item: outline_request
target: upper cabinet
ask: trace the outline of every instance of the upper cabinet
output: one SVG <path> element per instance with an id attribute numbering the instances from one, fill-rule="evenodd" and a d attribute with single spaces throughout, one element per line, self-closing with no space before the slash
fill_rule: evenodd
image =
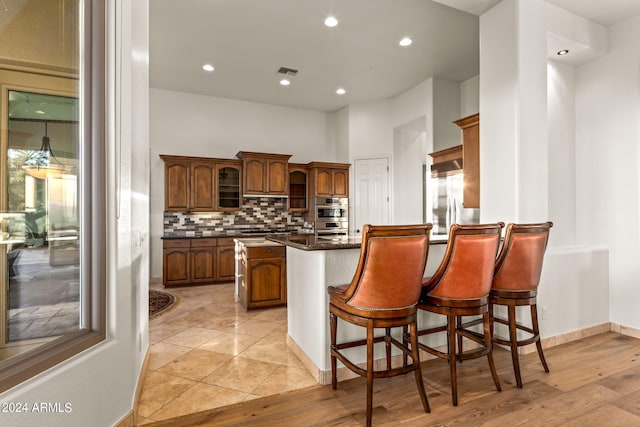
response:
<path id="1" fill-rule="evenodd" d="M 241 206 L 242 176 L 242 169 L 240 161 L 229 160 L 222 163 L 216 163 L 217 194 L 216 207 L 218 211 L 226 211 L 239 210 Z"/>
<path id="2" fill-rule="evenodd" d="M 462 148 L 463 170 L 463 204 L 465 208 L 480 208 L 480 202 L 479 140 L 479 114 L 475 114 L 460 119 L 454 122 L 462 129 Z"/>
<path id="3" fill-rule="evenodd" d="M 312 162 L 308 164 L 312 179 L 312 187 L 314 197 L 349 197 L 349 164 L 317 162 Z"/>
<path id="4" fill-rule="evenodd" d="M 289 211 L 294 212 L 303 212 L 308 211 L 309 203 L 309 169 L 307 165 L 291 163 L 289 165 L 289 196 L 288 200 L 289 204 Z"/>
<path id="5" fill-rule="evenodd" d="M 288 161 L 291 155 L 247 152 L 242 151 L 237 153 L 237 157 L 242 160 L 243 178 L 243 194 L 247 196 L 288 196 L 289 184 Z"/>
<path id="6" fill-rule="evenodd" d="M 240 210 L 241 166 L 241 161 L 190 157 L 161 155 L 165 165 L 165 211 L 194 212 L 203 212 L 231 210 Z"/>

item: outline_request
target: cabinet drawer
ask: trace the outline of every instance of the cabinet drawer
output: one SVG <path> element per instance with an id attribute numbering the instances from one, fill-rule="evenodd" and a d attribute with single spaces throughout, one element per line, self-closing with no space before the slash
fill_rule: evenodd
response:
<path id="1" fill-rule="evenodd" d="M 203 247 L 214 247 L 218 245 L 218 239 L 216 238 L 202 238 L 198 239 L 192 239 L 191 242 L 191 246 L 192 248 Z"/>
<path id="2" fill-rule="evenodd" d="M 164 249 L 173 248 L 189 248 L 190 246 L 190 239 L 166 239 L 168 240 L 163 240 L 163 247 Z"/>
<path id="3" fill-rule="evenodd" d="M 247 259 L 266 258 L 279 258 L 285 256 L 285 246 L 261 246 L 259 247 L 246 247 L 246 253 Z"/>
<path id="4" fill-rule="evenodd" d="M 227 238 L 218 238 L 218 246 L 234 246 L 235 244 L 234 239 L 233 237 L 229 237 Z"/>

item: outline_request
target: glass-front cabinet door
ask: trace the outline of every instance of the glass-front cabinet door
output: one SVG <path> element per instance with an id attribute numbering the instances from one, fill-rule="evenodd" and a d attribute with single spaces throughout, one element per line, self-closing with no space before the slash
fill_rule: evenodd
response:
<path id="1" fill-rule="evenodd" d="M 241 206 L 241 165 L 221 163 L 216 165 L 217 175 L 217 210 L 222 211 L 228 211 L 239 210 Z"/>

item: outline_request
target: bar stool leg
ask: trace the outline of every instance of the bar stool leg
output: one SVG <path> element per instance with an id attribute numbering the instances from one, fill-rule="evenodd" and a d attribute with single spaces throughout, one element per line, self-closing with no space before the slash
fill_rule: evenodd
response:
<path id="1" fill-rule="evenodd" d="M 418 390 L 424 408 L 427 413 L 431 412 L 423 382 L 422 373 L 420 364 L 419 353 L 420 350 L 418 345 L 417 332 L 417 322 L 410 323 L 410 334 L 412 358 L 413 363 L 417 364 L 415 372 L 414 370 Z"/>
<path id="2" fill-rule="evenodd" d="M 483 319 L 483 323 L 485 346 L 490 349 L 487 355 L 488 360 L 490 369 L 497 391 L 501 391 L 501 387 L 495 366 L 492 349 L 493 345 L 491 331 L 490 316 L 488 312 L 482 313 Z"/>
<path id="3" fill-rule="evenodd" d="M 331 347 L 333 349 L 335 349 L 337 336 L 337 317 L 334 313 L 330 313 L 330 325 Z M 337 362 L 336 358 L 331 351 L 331 355 L 330 359 L 331 363 L 332 383 L 332 389 L 336 390 L 337 386 Z"/>
<path id="4" fill-rule="evenodd" d="M 516 380 L 517 385 L 518 389 L 523 387 L 522 383 L 519 363 L 518 350 L 517 334 L 516 315 L 516 307 L 513 305 L 508 305 L 508 322 L 510 339 L 511 353 Z"/>
<path id="5" fill-rule="evenodd" d="M 374 365 L 373 346 L 374 342 L 373 325 L 372 321 L 369 321 L 367 327 L 367 396 L 366 423 L 367 427 L 371 427 L 372 421 L 372 411 L 373 389 L 373 371 Z"/>
<path id="6" fill-rule="evenodd" d="M 537 337 L 536 342 L 537 351 L 539 356 L 545 372 L 550 372 L 544 355 L 540 338 L 538 322 L 537 311 L 537 304 L 533 304 L 529 307 L 531 307 L 531 311 L 532 325 L 534 332 L 535 336 Z"/>
<path id="7" fill-rule="evenodd" d="M 453 405 L 457 406 L 458 402 L 457 395 L 457 374 L 456 367 L 457 363 L 456 350 L 456 331 L 455 327 L 456 317 L 454 314 L 448 314 L 447 317 L 448 352 L 449 356 L 450 370 L 451 381 L 452 401 Z"/>

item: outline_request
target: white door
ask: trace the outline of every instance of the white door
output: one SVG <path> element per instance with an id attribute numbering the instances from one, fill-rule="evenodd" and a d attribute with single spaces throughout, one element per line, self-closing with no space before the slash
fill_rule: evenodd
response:
<path id="1" fill-rule="evenodd" d="M 357 234 L 361 233 L 363 224 L 375 224 L 380 225 L 389 224 L 390 211 L 389 196 L 389 159 L 385 157 L 383 158 L 376 158 L 355 160 L 354 165 L 354 210 L 352 230 Z"/>

